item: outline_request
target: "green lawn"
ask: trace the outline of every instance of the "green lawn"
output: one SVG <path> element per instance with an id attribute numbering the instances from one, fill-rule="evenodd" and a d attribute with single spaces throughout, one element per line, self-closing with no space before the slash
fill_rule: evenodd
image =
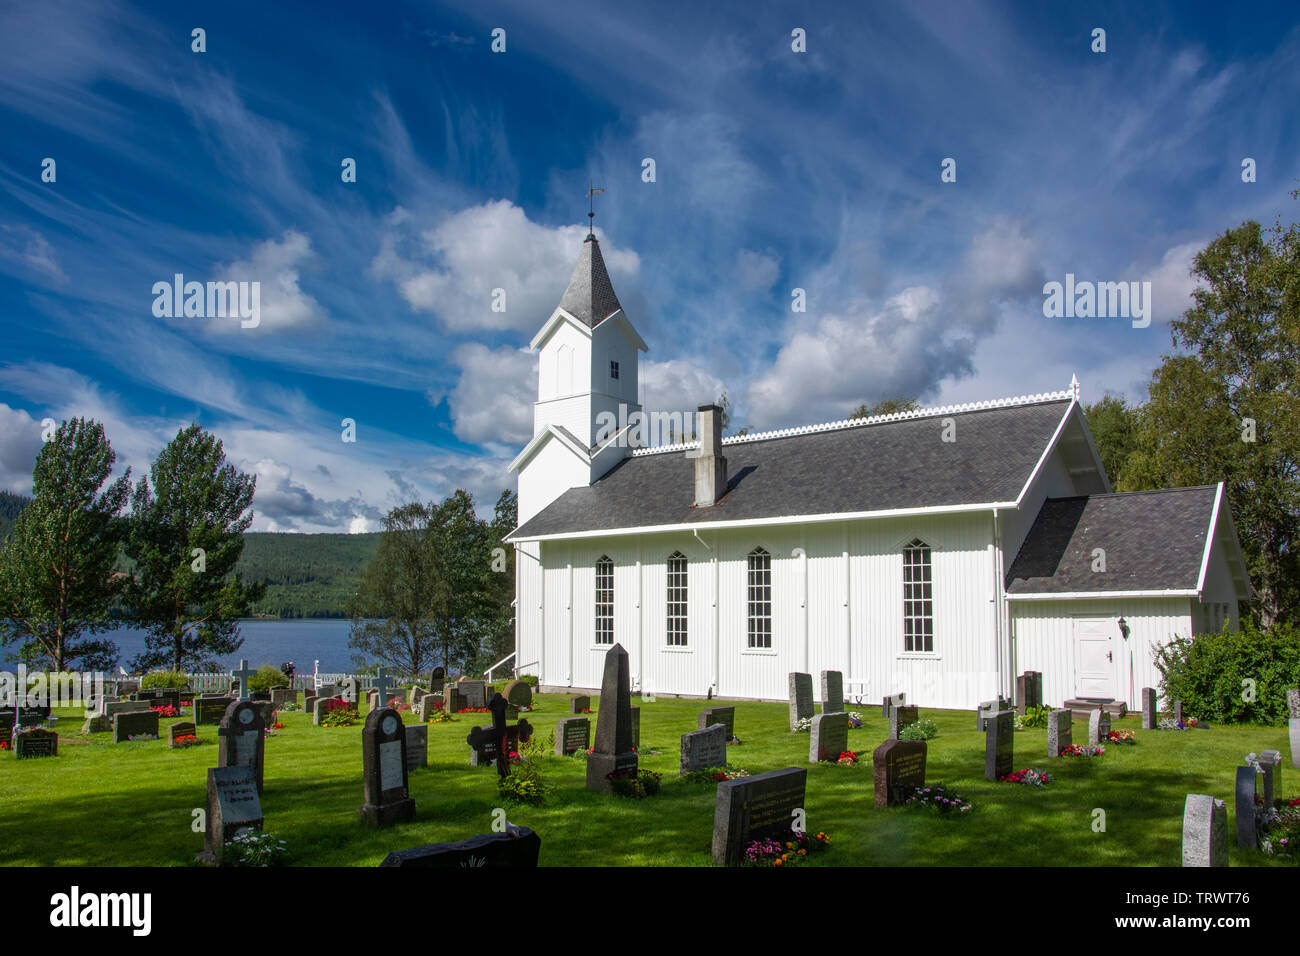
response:
<path id="1" fill-rule="evenodd" d="M 1114 725 L 1138 731 L 1136 747 L 1111 746 L 1100 758 L 1047 760 L 1045 729 L 1017 732 L 1015 766 L 1048 768 L 1058 779 L 1044 790 L 983 780 L 983 740 L 969 711 L 921 711 L 940 726 L 940 735 L 929 742 L 928 782 L 944 781 L 975 802 L 970 814 L 952 819 L 904 809 L 874 810 L 870 753 L 888 733 L 877 707 L 861 707 L 863 728 L 850 731 L 850 746 L 864 757 L 856 767 L 810 766 L 806 804 L 808 828 L 827 832 L 834 846 L 803 865 L 1179 866 L 1182 809 L 1186 793 L 1210 793 L 1232 804 L 1235 768 L 1248 752 L 1279 748 L 1286 759 L 1281 795 L 1300 794 L 1300 771 L 1291 770 L 1284 727 L 1228 727 L 1180 732 L 1143 732 L 1134 716 Z M 490 832 L 494 807 L 506 806 L 510 822 L 530 826 L 542 837 L 542 865 L 709 865 L 715 787 L 677 781 L 679 734 L 693 729 L 703 701 L 663 699 L 641 704 L 642 746 L 661 750 L 640 763 L 665 775 L 661 795 L 640 802 L 586 792 L 583 759 L 545 757 L 542 770 L 553 789 L 544 808 L 502 804 L 493 768 L 471 768 L 465 737 L 480 715 L 429 726 L 430 766 L 411 775 L 411 793 L 417 803 L 416 820 L 377 832 L 361 826 L 361 727 L 317 729 L 302 712 L 283 715 L 284 731 L 266 742 L 264 809 L 267 830 L 288 842 L 290 865 L 377 865 L 389 851 Z M 114 745 L 108 733 L 81 737 L 79 716 L 62 711 L 58 758 L 21 760 L 0 753 L 0 804 L 5 809 L 0 865 L 190 865 L 203 837 L 192 830 L 193 809 L 204 806 L 206 771 L 216 761 L 216 727 L 199 728 L 211 745 L 171 751 L 163 740 Z M 744 743 L 727 748 L 731 764 L 754 773 L 807 764 L 808 735 L 788 733 L 786 704 L 738 702 L 735 731 Z M 545 695 L 526 717 L 544 738 L 568 712 L 568 697 Z M 1232 847 L 1232 866 L 1269 865 L 1270 857 Z M 1094 808 L 1106 810 L 1106 833 L 1093 832 Z M 1086 722 L 1075 721 L 1075 742 L 1086 742 Z"/>

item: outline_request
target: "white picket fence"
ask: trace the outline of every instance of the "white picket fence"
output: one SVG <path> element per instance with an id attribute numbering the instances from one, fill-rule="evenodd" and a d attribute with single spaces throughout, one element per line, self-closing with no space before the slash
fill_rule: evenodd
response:
<path id="1" fill-rule="evenodd" d="M 295 673 L 290 686 L 295 690 L 309 689 L 317 685 L 314 679 L 319 678 L 319 684 L 339 684 L 348 677 L 357 676 L 363 690 L 373 689 L 376 678 L 372 675 L 353 675 L 345 673 L 323 673 L 316 675 L 309 673 Z M 194 691 L 201 694 L 227 694 L 236 680 L 228 673 L 209 673 L 207 674 L 189 674 L 189 682 Z M 399 675 L 389 675 L 390 683 L 407 680 Z"/>

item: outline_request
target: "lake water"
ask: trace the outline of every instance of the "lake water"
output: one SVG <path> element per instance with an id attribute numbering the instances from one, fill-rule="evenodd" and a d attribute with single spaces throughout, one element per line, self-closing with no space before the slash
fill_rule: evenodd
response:
<path id="1" fill-rule="evenodd" d="M 249 620 L 240 622 L 239 631 L 244 643 L 235 654 L 217 659 L 221 670 L 237 667 L 241 658 L 247 659 L 253 668 L 265 663 L 277 665 L 293 660 L 298 673 L 312 673 L 314 661 L 319 660 L 319 671 L 331 673 L 346 672 L 352 670 L 352 655 L 356 652 L 348 647 L 349 621 L 345 619 L 304 619 L 300 620 Z M 144 631 L 132 628 L 122 628 L 102 635 L 118 645 L 121 665 L 130 670 L 130 660 L 145 649 Z"/>

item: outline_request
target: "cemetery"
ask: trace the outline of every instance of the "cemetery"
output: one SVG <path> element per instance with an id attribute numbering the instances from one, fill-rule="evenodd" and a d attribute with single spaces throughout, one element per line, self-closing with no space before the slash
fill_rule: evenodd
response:
<path id="1" fill-rule="evenodd" d="M 1035 727 L 1018 720 L 1014 702 L 999 700 L 976 711 L 921 708 L 894 694 L 881 707 L 846 704 L 825 674 L 817 702 L 812 679 L 792 674 L 790 703 L 639 697 L 629 687 L 626 656 L 617 644 L 606 656 L 603 688 L 585 698 L 538 692 L 524 682 L 461 681 L 433 694 L 381 674 L 382 691 L 362 693 L 359 685 L 325 689 L 358 720 L 331 726 L 313 720 L 323 708 L 273 711 L 236 685 L 214 721 L 209 699 L 183 700 L 175 718 L 120 705 L 104 725 L 55 707 L 42 727 L 25 727 L 0 757 L 0 789 L 10 834 L 0 855 L 4 865 L 175 866 L 229 864 L 239 846 L 262 846 L 262 859 L 289 866 L 573 865 L 656 866 L 754 865 L 1253 866 L 1294 865 L 1269 829 L 1300 793 L 1288 727 L 1225 724 L 1188 734 L 1160 731 L 1154 706 L 1122 716 L 1094 711 L 1086 720 L 1057 709 Z M 540 800 L 512 801 L 505 783 L 517 777 L 538 783 Z M 927 741 L 908 737 L 905 729 L 923 718 L 938 730 Z M 1067 756 L 1085 735 L 1098 755 L 1085 761 Z M 638 778 L 655 784 L 633 794 L 626 783 Z M 208 832 L 193 825 L 199 810 L 207 814 Z M 1095 829 L 1096 809 L 1105 810 L 1105 830 Z M 176 746 L 192 737 L 217 746 Z"/>

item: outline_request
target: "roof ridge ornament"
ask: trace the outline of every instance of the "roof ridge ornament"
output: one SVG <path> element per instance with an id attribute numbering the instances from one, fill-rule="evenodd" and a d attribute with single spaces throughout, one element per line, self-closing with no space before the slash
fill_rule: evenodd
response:
<path id="1" fill-rule="evenodd" d="M 602 194 L 607 190 L 603 187 L 598 188 L 594 187 L 593 181 L 589 177 L 589 189 L 585 195 L 589 200 L 589 233 L 585 241 L 595 241 L 594 230 L 594 196 Z"/>
<path id="2" fill-rule="evenodd" d="M 846 419 L 722 438 L 722 445 L 731 445 L 828 431 L 843 430 L 869 425 L 944 415 L 1066 400 L 1077 399 L 1077 393 L 1072 389 L 924 408 L 878 415 L 855 419 Z M 633 457 L 689 450 L 699 446 L 697 441 L 632 450 Z"/>

